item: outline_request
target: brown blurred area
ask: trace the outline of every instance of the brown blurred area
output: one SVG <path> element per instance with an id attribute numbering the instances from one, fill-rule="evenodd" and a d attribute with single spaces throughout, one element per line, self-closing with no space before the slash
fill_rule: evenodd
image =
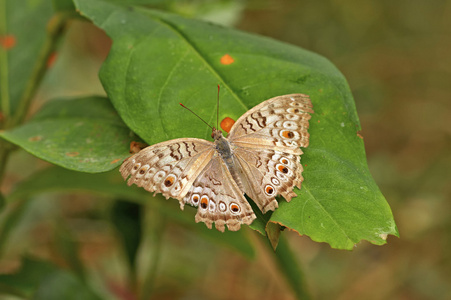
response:
<path id="1" fill-rule="evenodd" d="M 393 210 L 401 238 L 389 237 L 387 245 L 379 247 L 362 242 L 350 253 L 330 249 L 325 245 L 316 245 L 293 238 L 314 294 L 323 299 L 449 299 L 451 292 L 451 201 L 451 1 L 369 1 L 347 0 L 307 1 L 276 0 L 264 1 L 253 0 L 249 5 L 238 27 L 242 29 L 275 38 L 321 54 L 333 62 L 346 77 L 353 93 L 360 119 L 371 172 Z"/>
<path id="2" fill-rule="evenodd" d="M 241 6 L 241 14 L 234 26 L 242 30 L 267 36 L 299 46 L 327 57 L 346 77 L 353 93 L 361 123 L 370 170 L 392 209 L 400 234 L 400 239 L 389 235 L 387 245 L 376 246 L 366 242 L 359 243 L 353 251 L 333 250 L 326 244 L 314 243 L 307 237 L 300 237 L 292 232 L 285 232 L 306 276 L 310 291 L 316 299 L 449 299 L 451 292 L 451 184 L 451 1 L 439 0 L 382 1 L 340 0 L 310 1 L 306 0 L 250 0 Z M 160 273 L 156 287 L 156 295 L 161 299 L 294 299 L 293 295 L 264 250 L 258 250 L 255 261 L 249 261 L 234 252 L 209 243 L 177 227 L 168 229 L 161 256 Z M 72 24 L 53 69 L 48 75 L 38 96 L 41 102 L 56 97 L 104 93 L 97 77 L 97 72 L 110 46 L 110 41 L 100 30 L 91 25 L 77 21 Z M 112 281 L 121 270 L 116 263 L 111 267 L 98 260 L 113 257 L 116 262 L 119 251 L 108 230 L 96 223 L 99 227 L 78 233 L 83 242 L 82 255 L 85 262 L 113 272 L 108 276 Z M 91 198 L 78 199 L 70 198 L 62 201 L 60 210 L 69 217 L 74 214 L 78 217 L 87 211 L 101 211 Z M 35 228 L 41 235 L 37 250 L 29 251 L 36 254 L 48 252 L 45 232 L 51 230 L 45 226 Z M 55 210 L 55 201 L 41 208 Z"/>

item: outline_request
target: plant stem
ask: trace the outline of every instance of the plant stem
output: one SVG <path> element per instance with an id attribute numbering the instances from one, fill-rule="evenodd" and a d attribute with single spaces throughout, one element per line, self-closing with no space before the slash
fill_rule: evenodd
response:
<path id="1" fill-rule="evenodd" d="M 277 248 L 275 252 L 269 242 L 266 243 L 269 249 L 272 253 L 275 261 L 283 275 L 285 275 L 286 281 L 291 287 L 296 296 L 296 298 L 304 300 L 311 299 L 311 297 L 307 289 L 307 284 L 303 273 L 297 260 L 289 246 L 287 239 L 281 234 Z"/>
<path id="2" fill-rule="evenodd" d="M 155 284 L 160 258 L 162 245 L 162 241 L 166 225 L 166 217 L 163 215 L 159 215 L 159 210 L 153 211 L 146 208 L 147 219 L 151 221 L 150 230 L 152 232 L 145 234 L 152 237 L 151 254 L 150 264 L 148 265 L 147 272 L 142 282 L 140 291 L 138 299 L 143 300 L 151 299 Z M 155 208 L 153 205 L 152 207 L 154 210 Z"/>
<path id="3" fill-rule="evenodd" d="M 47 25 L 47 36 L 43 46 L 37 59 L 31 75 L 29 79 L 22 95 L 19 101 L 17 109 L 14 113 L 10 111 L 10 102 L 8 86 L 8 69 L 7 54 L 5 49 L 0 49 L 0 65 L 1 101 L 0 105 L 3 121 L 5 123 L 0 123 L 2 129 L 12 128 L 22 123 L 27 115 L 31 102 L 39 86 L 42 81 L 47 70 L 47 63 L 49 58 L 56 48 L 66 26 L 67 22 L 74 14 L 66 12 L 62 12 L 54 15 Z M 11 151 L 15 148 L 5 141 L 0 141 L 0 184 L 2 183 L 8 158 Z M 0 15 L 0 34 L 6 34 L 6 6 L 5 1 L 0 0 L 0 11 L 2 12 Z"/>
<path id="4" fill-rule="evenodd" d="M 73 15 L 69 13 L 56 13 L 50 20 L 47 25 L 47 36 L 43 46 L 38 56 L 37 61 L 20 100 L 17 109 L 14 114 L 12 119 L 6 125 L 7 129 L 22 123 L 26 116 L 30 106 L 30 104 L 36 92 L 46 73 L 48 60 L 52 54 L 54 52 L 66 26 L 68 19 Z"/>
<path id="5" fill-rule="evenodd" d="M 3 182 L 3 177 L 5 172 L 8 159 L 11 150 L 6 141 L 4 141 L 0 140 L 0 183 Z"/>
<path id="6" fill-rule="evenodd" d="M 2 119 L 7 118 L 10 114 L 9 84 L 8 71 L 8 50 L 0 46 L 0 62 L 4 62 L 0 64 L 0 97 L 1 101 L 0 106 L 0 112 L 2 115 L 0 121 L 0 127 L 2 124 Z M 7 32 L 6 11 L 6 0 L 0 0 L 0 37 L 6 37 Z"/>

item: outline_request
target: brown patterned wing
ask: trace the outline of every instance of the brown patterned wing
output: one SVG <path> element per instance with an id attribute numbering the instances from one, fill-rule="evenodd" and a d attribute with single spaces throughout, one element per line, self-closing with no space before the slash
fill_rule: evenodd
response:
<path id="1" fill-rule="evenodd" d="M 194 182 L 183 200 L 186 203 L 198 207 L 198 211 L 195 218 L 196 222 L 204 222 L 208 228 L 212 228 L 212 224 L 214 221 L 216 229 L 223 232 L 226 224 L 230 231 L 236 231 L 240 229 L 241 224 L 251 224 L 256 217 L 251 207 L 235 182 L 225 164 L 217 153 Z"/>
<path id="2" fill-rule="evenodd" d="M 300 163 L 300 155 L 296 154 L 286 153 L 270 149 L 263 149 L 259 150 L 255 149 L 237 148 L 235 151 L 235 156 L 239 165 L 245 175 L 246 180 L 243 184 L 245 192 L 257 205 L 262 212 L 265 213 L 270 210 L 275 210 L 278 206 L 277 200 L 275 199 L 276 195 L 282 195 L 289 203 L 292 198 L 298 196 L 292 191 L 295 186 L 300 189 L 303 180 L 302 173 L 303 169 Z"/>
<path id="3" fill-rule="evenodd" d="M 188 192 L 191 186 L 211 160 L 215 152 L 214 143 L 205 140 L 192 138 L 186 138 L 172 140 L 147 147 L 124 161 L 120 168 L 120 172 L 129 185 L 135 184 L 151 192 L 160 193 L 167 198 L 171 197 L 179 200 L 182 210 L 184 205 L 183 198 Z"/>
<path id="4" fill-rule="evenodd" d="M 310 113 L 313 113 L 312 106 L 309 96 L 302 94 L 290 94 L 272 98 L 261 103 L 250 110 L 240 117 L 233 126 L 228 136 L 229 142 L 238 147 L 255 148 L 259 149 L 266 148 L 294 154 L 303 154 L 299 147 L 307 147 L 309 142 L 309 136 L 308 132 Z"/>
<path id="5" fill-rule="evenodd" d="M 310 113 L 313 113 L 312 106 L 309 96 L 302 94 L 290 94 L 269 99 L 253 108 L 238 119 L 231 130 L 228 139 L 234 152 L 235 158 L 244 175 L 242 178 L 244 191 L 259 207 L 263 214 L 269 210 L 275 210 L 278 206 L 276 195 L 282 195 L 288 202 L 297 195 L 292 191 L 295 186 L 300 188 L 303 180 L 302 173 L 303 169 L 300 163 L 300 155 L 304 152 L 298 147 L 307 147 L 309 143 L 309 136 L 308 132 Z"/>

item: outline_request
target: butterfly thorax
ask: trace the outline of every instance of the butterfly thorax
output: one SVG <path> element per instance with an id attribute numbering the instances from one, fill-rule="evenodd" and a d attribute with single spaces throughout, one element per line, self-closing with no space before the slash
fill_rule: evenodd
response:
<path id="1" fill-rule="evenodd" d="M 216 141 L 214 141 L 217 152 L 221 157 L 226 165 L 233 178 L 240 188 L 242 188 L 242 181 L 240 177 L 240 172 L 236 162 L 234 158 L 233 151 L 228 140 L 224 137 L 221 131 L 213 127 L 212 137 Z"/>
<path id="2" fill-rule="evenodd" d="M 215 147 L 218 152 L 227 164 L 227 160 L 232 158 L 232 150 L 231 150 L 229 142 L 227 140 L 223 135 L 221 131 L 214 128 L 212 133 L 212 137 L 214 138 Z"/>

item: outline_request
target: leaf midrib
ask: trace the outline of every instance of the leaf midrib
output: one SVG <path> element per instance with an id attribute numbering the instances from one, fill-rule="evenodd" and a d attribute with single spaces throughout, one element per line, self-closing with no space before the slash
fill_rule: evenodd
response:
<path id="1" fill-rule="evenodd" d="M 249 108 L 227 83 L 224 78 L 217 69 L 214 68 L 212 64 L 207 61 L 201 53 L 202 53 L 189 38 L 185 35 L 183 31 L 179 29 L 176 25 L 167 20 L 160 17 L 155 16 L 154 12 L 151 10 L 146 10 L 146 12 L 151 12 L 153 20 L 161 24 L 171 30 L 185 42 L 198 57 L 200 61 L 204 64 L 213 75 L 216 76 L 221 83 L 222 86 L 226 87 L 228 91 L 232 94 L 233 98 L 245 109 L 248 110 Z"/>

